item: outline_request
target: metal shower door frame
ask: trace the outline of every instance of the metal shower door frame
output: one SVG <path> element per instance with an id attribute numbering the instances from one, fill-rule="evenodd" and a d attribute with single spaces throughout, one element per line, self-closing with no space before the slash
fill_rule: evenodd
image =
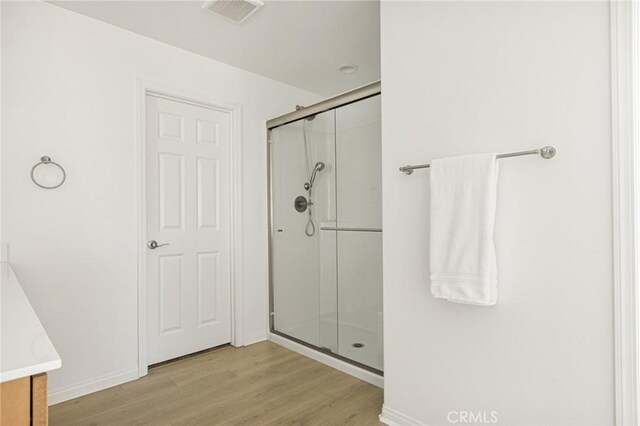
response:
<path id="1" fill-rule="evenodd" d="M 273 215 L 273 130 L 277 128 L 314 115 L 329 111 L 376 96 L 381 95 L 381 82 L 377 81 L 353 90 L 267 121 L 267 171 L 268 229 L 269 305 L 269 332 L 299 344 L 373 373 L 383 376 L 383 372 L 371 367 L 304 341 L 275 330 L 274 321 L 274 277 L 273 266 L 274 262 Z"/>

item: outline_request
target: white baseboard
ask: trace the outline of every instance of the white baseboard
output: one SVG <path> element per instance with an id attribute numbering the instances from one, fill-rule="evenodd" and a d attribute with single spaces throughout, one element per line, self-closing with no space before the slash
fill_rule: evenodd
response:
<path id="1" fill-rule="evenodd" d="M 272 333 L 269 333 L 269 340 L 275 343 L 300 354 L 308 357 L 329 366 L 352 376 L 381 388 L 383 388 L 384 379 L 379 375 L 363 369 L 325 354 Z"/>
<path id="2" fill-rule="evenodd" d="M 139 378 L 137 368 L 130 370 L 118 372 L 105 376 L 89 380 L 58 390 L 49 391 L 49 405 L 54 405 L 69 400 L 125 383 Z"/>
<path id="3" fill-rule="evenodd" d="M 246 337 L 244 342 L 244 346 L 252 345 L 253 344 L 268 340 L 268 336 L 264 333 L 260 333 L 255 335 Z"/>
<path id="4" fill-rule="evenodd" d="M 382 412 L 379 416 L 379 421 L 389 426 L 426 426 L 425 424 L 414 419 L 397 411 L 390 408 L 383 404 Z"/>

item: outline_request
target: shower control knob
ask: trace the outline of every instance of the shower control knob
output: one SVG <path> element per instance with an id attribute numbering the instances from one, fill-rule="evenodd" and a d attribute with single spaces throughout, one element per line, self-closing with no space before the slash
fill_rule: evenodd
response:
<path id="1" fill-rule="evenodd" d="M 147 244 L 148 248 L 153 250 L 159 247 L 169 245 L 169 243 L 158 244 L 157 241 L 153 240 L 150 240 Z"/>
<path id="2" fill-rule="evenodd" d="M 304 189 L 308 191 L 310 189 L 310 185 L 308 182 L 304 184 Z"/>
<path id="3" fill-rule="evenodd" d="M 309 204 L 308 200 L 303 196 L 299 196 L 295 198 L 294 202 L 294 206 L 295 210 L 301 213 L 304 212 L 307 208 Z"/>

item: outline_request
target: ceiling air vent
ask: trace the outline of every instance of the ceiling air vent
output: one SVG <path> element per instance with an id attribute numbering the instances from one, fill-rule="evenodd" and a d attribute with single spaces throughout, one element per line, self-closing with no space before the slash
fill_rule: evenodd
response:
<path id="1" fill-rule="evenodd" d="M 263 6 L 263 2 L 259 0 L 207 0 L 203 3 L 202 8 L 208 11 L 235 23 L 241 23 Z"/>

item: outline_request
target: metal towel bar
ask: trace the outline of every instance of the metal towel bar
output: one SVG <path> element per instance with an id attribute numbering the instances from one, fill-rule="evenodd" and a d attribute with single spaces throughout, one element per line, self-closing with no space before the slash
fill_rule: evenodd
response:
<path id="1" fill-rule="evenodd" d="M 497 155 L 496 158 L 504 158 L 520 156 L 529 155 L 539 155 L 545 159 L 550 159 L 554 157 L 556 153 L 556 149 L 552 146 L 545 146 L 544 148 L 532 150 L 516 152 L 501 154 Z M 431 164 L 422 164 L 420 165 L 410 165 L 404 166 L 399 168 L 400 171 L 408 175 L 412 174 L 414 170 L 419 169 L 429 168 Z"/>
<path id="2" fill-rule="evenodd" d="M 319 228 L 322 230 L 333 231 L 339 231 L 358 232 L 382 232 L 382 229 L 378 228 L 358 228 L 338 227 L 323 227 Z"/>

